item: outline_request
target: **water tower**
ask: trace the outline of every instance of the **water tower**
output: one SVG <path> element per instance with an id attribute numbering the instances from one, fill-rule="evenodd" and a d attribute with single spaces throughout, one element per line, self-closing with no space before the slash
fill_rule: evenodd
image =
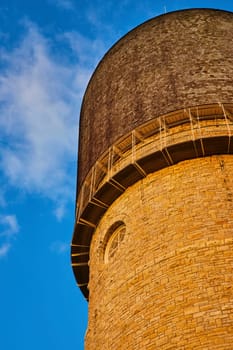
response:
<path id="1" fill-rule="evenodd" d="M 233 119 L 233 13 L 207 9 L 194 9 L 170 13 L 157 17 L 141 25 L 127 34 L 112 47 L 100 62 L 91 79 L 84 96 L 81 112 L 80 125 L 76 220 L 72 245 L 72 265 L 77 282 L 84 295 L 89 301 L 89 317 L 85 350 L 198 349 L 232 349 L 233 339 Z"/>

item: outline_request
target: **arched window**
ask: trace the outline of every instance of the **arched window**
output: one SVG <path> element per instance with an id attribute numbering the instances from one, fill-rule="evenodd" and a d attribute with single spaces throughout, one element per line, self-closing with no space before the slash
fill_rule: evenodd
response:
<path id="1" fill-rule="evenodd" d="M 106 247 L 105 251 L 104 258 L 105 263 L 109 262 L 114 256 L 119 248 L 124 238 L 126 230 L 126 227 L 124 223 L 122 222 L 118 222 L 112 226 L 111 227 L 108 231 L 107 236 L 107 240 Z"/>

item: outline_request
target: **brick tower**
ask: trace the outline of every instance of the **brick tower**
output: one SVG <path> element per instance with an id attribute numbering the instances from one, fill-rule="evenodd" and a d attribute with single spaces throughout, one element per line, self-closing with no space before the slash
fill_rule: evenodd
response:
<path id="1" fill-rule="evenodd" d="M 80 123 L 77 208 L 75 229 L 72 244 L 72 265 L 79 287 L 89 302 L 89 318 L 85 350 L 200 349 L 233 349 L 233 123 L 233 13 L 207 9 L 193 9 L 166 14 L 150 20 L 130 32 L 115 44 L 100 62 L 89 83 L 82 104 Z"/>

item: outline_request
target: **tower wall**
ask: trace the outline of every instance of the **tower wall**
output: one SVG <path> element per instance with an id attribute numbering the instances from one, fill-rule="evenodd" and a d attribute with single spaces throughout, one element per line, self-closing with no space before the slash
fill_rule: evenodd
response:
<path id="1" fill-rule="evenodd" d="M 232 278 L 233 256 L 233 216 L 233 155 L 219 155 L 198 159 L 188 160 L 149 175 L 125 191 L 111 206 L 101 220 L 92 239 L 90 258 L 90 280 L 89 285 L 90 293 L 88 330 L 86 338 L 86 349 L 115 349 L 141 349 L 232 349 L 233 339 L 233 295 Z M 109 229 L 116 221 L 123 221 L 126 227 L 125 235 L 113 257 L 107 263 L 104 257 Z"/>
<path id="2" fill-rule="evenodd" d="M 72 265 L 79 287 L 89 302 L 89 318 L 86 339 L 86 350 L 149 349 L 232 349 L 233 338 L 232 243 L 233 221 L 232 217 L 233 195 L 233 66 L 233 14 L 221 11 L 196 9 L 172 13 L 152 19 L 132 31 L 120 40 L 105 56 L 97 68 L 86 90 L 81 111 L 80 127 L 78 178 L 78 190 L 75 227 L 72 243 Z"/>

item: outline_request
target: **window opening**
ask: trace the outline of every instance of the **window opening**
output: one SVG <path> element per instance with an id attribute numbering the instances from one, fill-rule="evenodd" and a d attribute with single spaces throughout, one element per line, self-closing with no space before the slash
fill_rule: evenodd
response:
<path id="1" fill-rule="evenodd" d="M 116 228 L 111 234 L 106 246 L 105 255 L 105 261 L 106 263 L 113 258 L 122 242 L 124 238 L 126 230 L 126 228 L 124 224 L 122 224 Z"/>

